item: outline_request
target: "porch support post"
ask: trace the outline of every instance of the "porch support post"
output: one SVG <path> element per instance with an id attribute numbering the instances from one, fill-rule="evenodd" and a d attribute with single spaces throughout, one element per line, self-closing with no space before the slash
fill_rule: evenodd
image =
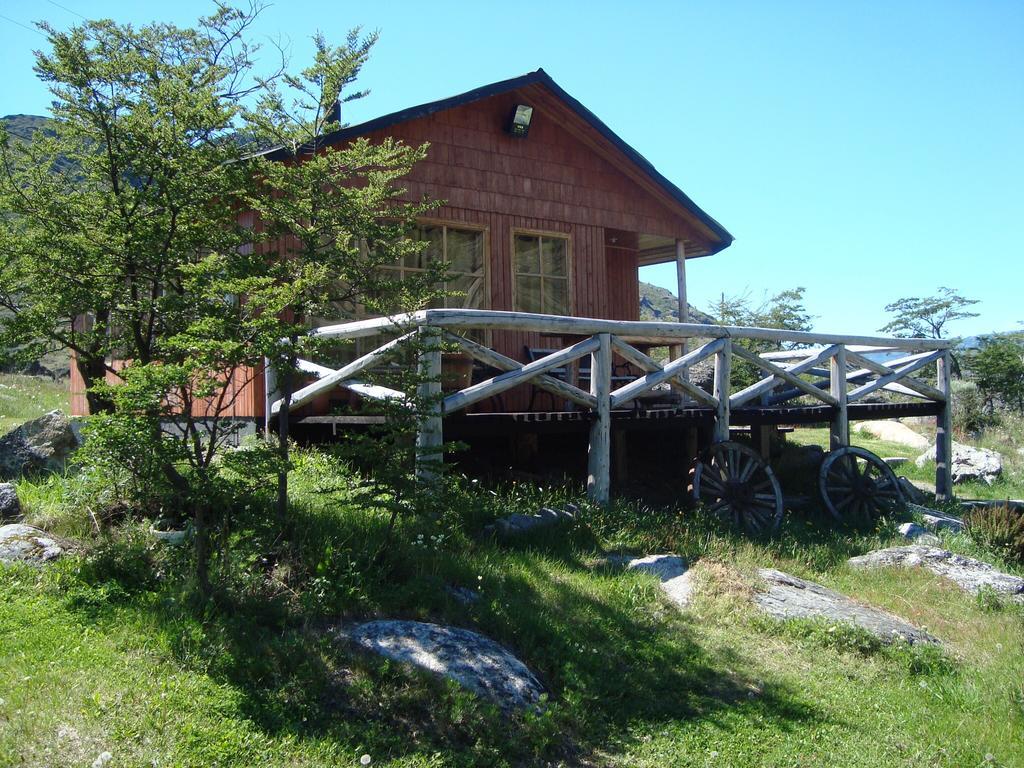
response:
<path id="1" fill-rule="evenodd" d="M 838 401 L 834 415 L 831 422 L 830 439 L 830 449 L 835 450 L 849 445 L 849 433 L 847 383 L 847 366 L 846 349 L 844 345 L 838 345 L 836 352 L 830 359 L 830 393 Z"/>
<path id="2" fill-rule="evenodd" d="M 418 407 L 420 411 L 415 451 L 416 475 L 419 482 L 428 483 L 437 479 L 439 466 L 443 461 L 442 393 L 441 378 L 441 346 L 439 330 L 428 326 L 418 327 L 418 371 L 420 380 L 417 386 Z"/>
<path id="3" fill-rule="evenodd" d="M 272 418 L 271 408 L 274 401 L 280 397 L 277 388 L 277 376 L 276 371 L 270 359 L 265 357 L 264 362 L 264 429 L 265 437 L 269 440 L 272 434 L 271 424 Z"/>
<path id="4" fill-rule="evenodd" d="M 941 411 L 936 417 L 936 497 L 938 501 L 947 501 L 953 498 L 952 479 L 952 423 L 951 352 L 947 349 L 937 363 L 937 388 L 945 395 L 945 399 L 941 404 Z"/>
<path id="5" fill-rule="evenodd" d="M 587 493 L 590 500 L 598 504 L 607 505 L 610 497 L 610 473 L 611 463 L 610 449 L 611 431 L 610 426 L 611 348 L 610 333 L 601 333 L 597 335 L 599 345 L 591 355 L 591 393 L 597 400 L 596 408 L 593 413 L 589 436 Z"/>
<path id="6" fill-rule="evenodd" d="M 677 239 L 675 243 L 676 251 L 677 290 L 678 304 L 678 323 L 689 323 L 689 307 L 687 298 L 685 254 L 685 245 L 683 240 Z M 687 353 L 687 343 L 684 339 L 680 344 L 670 346 L 670 359 L 677 359 Z M 688 372 L 685 378 L 689 379 Z"/>
<path id="7" fill-rule="evenodd" d="M 713 394 L 718 402 L 716 413 L 714 431 L 714 443 L 728 440 L 730 436 L 729 424 L 730 420 L 730 386 L 732 347 L 732 339 L 726 338 L 722 349 L 716 354 L 715 361 Z"/>

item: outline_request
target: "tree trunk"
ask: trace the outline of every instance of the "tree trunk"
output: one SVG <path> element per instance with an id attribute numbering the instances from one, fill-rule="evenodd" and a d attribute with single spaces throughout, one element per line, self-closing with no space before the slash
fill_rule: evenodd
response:
<path id="1" fill-rule="evenodd" d="M 205 504 L 198 504 L 194 511 L 195 543 L 195 572 L 199 594 L 203 603 L 208 603 L 212 596 L 212 588 L 209 573 L 211 550 L 211 540 L 209 527 L 210 523 L 207 509 Z"/>
<path id="2" fill-rule="evenodd" d="M 113 401 L 108 397 L 94 390 L 95 385 L 104 382 L 107 370 L 104 358 L 89 357 L 84 359 L 82 355 L 76 355 L 75 361 L 77 370 L 83 381 L 86 389 L 86 397 L 90 415 L 105 413 L 112 413 L 114 409 Z"/>

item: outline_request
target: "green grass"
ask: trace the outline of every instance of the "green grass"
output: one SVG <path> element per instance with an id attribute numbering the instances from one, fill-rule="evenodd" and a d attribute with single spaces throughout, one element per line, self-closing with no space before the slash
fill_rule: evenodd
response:
<path id="1" fill-rule="evenodd" d="M 159 546 L 145 536 L 145 524 L 122 522 L 56 567 L 0 569 L 0 765 L 84 766 L 109 749 L 116 765 L 283 766 L 356 765 L 364 753 L 378 766 L 595 765 L 606 766 L 1010 766 L 1024 764 L 1024 610 L 972 598 L 924 572 L 860 572 L 845 567 L 845 558 L 891 542 L 891 523 L 872 533 L 834 532 L 813 518 L 790 517 L 777 537 L 759 542 L 739 537 L 688 511 L 620 504 L 606 511 L 585 507 L 572 528 L 509 548 L 475 537 L 495 515 L 573 500 L 571 491 L 516 485 L 490 492 L 465 483 L 416 517 L 402 518 L 390 547 L 377 559 L 388 518 L 377 497 L 327 455 L 300 453 L 293 490 L 295 536 L 287 549 L 277 541 L 259 497 L 236 511 L 230 597 L 217 611 L 198 609 L 187 600 L 183 551 Z M 475 628 L 509 647 L 535 671 L 552 693 L 545 712 L 506 716 L 453 686 L 333 642 L 327 628 L 368 617 L 416 618 Z M 925 626 L 945 642 L 944 650 L 882 647 L 854 631 L 810 622 L 779 622 L 760 617 L 748 605 L 758 566 L 773 566 L 820 582 Z M 693 609 L 682 613 L 665 601 L 651 578 L 601 567 L 604 551 L 679 552 L 695 563 L 699 589 Z M 28 516 L 65 531 L 82 530 L 71 479 L 38 485 Z M 446 584 L 478 589 L 482 599 L 467 608 L 445 593 Z M 969 546 L 959 537 L 946 538 L 952 548 Z"/>
<path id="2" fill-rule="evenodd" d="M 68 381 L 55 381 L 45 377 L 29 376 L 13 374 L 0 374 L 0 436 L 24 422 L 38 417 L 52 410 L 59 409 L 69 411 L 70 395 Z"/>

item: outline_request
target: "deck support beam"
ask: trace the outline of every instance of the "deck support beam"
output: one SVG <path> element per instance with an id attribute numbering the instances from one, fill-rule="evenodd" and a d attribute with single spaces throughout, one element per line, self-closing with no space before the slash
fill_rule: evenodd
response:
<path id="1" fill-rule="evenodd" d="M 952 479 L 952 403 L 951 380 L 951 354 L 947 348 L 937 362 L 937 389 L 946 396 L 941 405 L 941 411 L 936 417 L 936 475 L 935 480 L 937 501 L 948 501 L 953 498 Z"/>
<path id="2" fill-rule="evenodd" d="M 732 340 L 727 338 L 723 346 L 717 353 L 715 359 L 713 394 L 717 401 L 714 431 L 714 443 L 728 440 L 730 436 L 730 386 L 732 351 Z"/>
<path id="3" fill-rule="evenodd" d="M 591 354 L 591 394 L 597 400 L 589 432 L 587 493 L 590 500 L 601 505 L 607 505 L 610 499 L 611 441 L 611 407 L 610 403 L 611 381 L 611 338 L 609 333 L 599 333 L 597 337 L 599 344 Z"/>
<path id="4" fill-rule="evenodd" d="M 687 294 L 686 267 L 685 260 L 686 260 L 685 245 L 683 240 L 677 239 L 675 243 L 676 251 L 676 265 L 678 312 L 678 323 L 689 323 L 689 308 Z M 687 341 L 683 340 L 679 344 L 670 346 L 669 353 L 670 360 L 678 359 L 686 354 L 688 345 Z M 688 371 L 684 378 L 689 379 Z"/>
<path id="5" fill-rule="evenodd" d="M 847 359 L 845 346 L 839 345 L 835 348 L 835 353 L 830 360 L 830 394 L 836 400 L 835 413 L 831 421 L 830 438 L 830 447 L 832 451 L 849 445 L 849 431 L 847 385 Z"/>
<path id="6" fill-rule="evenodd" d="M 415 469 L 417 479 L 422 483 L 431 483 L 437 479 L 443 458 L 442 396 L 441 373 L 442 348 L 439 329 L 423 326 L 418 328 L 418 372 L 420 381 L 417 386 L 419 416 L 415 450 Z"/>

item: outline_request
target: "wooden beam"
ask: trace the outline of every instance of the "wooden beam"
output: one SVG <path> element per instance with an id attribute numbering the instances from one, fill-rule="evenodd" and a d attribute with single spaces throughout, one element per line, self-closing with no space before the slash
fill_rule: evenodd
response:
<path id="1" fill-rule="evenodd" d="M 266 439 L 270 439 L 272 432 L 271 426 L 273 417 L 272 406 L 275 400 L 279 399 L 280 395 L 278 391 L 276 370 L 272 364 L 270 358 L 264 357 L 264 431 Z"/>
<path id="2" fill-rule="evenodd" d="M 785 381 L 818 399 L 831 405 L 837 404 L 834 398 L 811 383 L 799 378 L 795 373 L 802 366 L 795 366 L 791 371 L 780 367 L 737 345 L 734 345 L 733 353 L 772 374 L 777 378 Z M 743 401 L 739 399 L 741 395 L 746 399 L 750 399 L 750 392 L 760 385 L 769 390 L 774 383 L 774 379 L 767 379 L 767 386 L 763 381 L 732 397 L 730 407 L 738 407 Z M 829 351 L 834 352 L 834 348 L 830 347 L 806 362 L 808 367 L 812 367 L 818 363 L 824 352 Z"/>
<path id="3" fill-rule="evenodd" d="M 443 461 L 443 431 L 441 390 L 441 355 L 440 330 L 428 327 L 420 327 L 417 332 L 421 346 L 418 359 L 418 372 L 420 380 L 417 386 L 417 406 L 420 410 L 415 447 L 415 468 L 417 480 L 426 484 L 437 480 L 439 468 Z"/>
<path id="4" fill-rule="evenodd" d="M 913 379 L 905 378 L 908 374 L 942 358 L 944 351 L 936 351 L 923 356 L 919 356 L 912 362 L 898 368 L 890 369 L 890 373 L 879 378 L 874 381 L 859 387 L 848 393 L 848 402 L 854 402 L 873 392 L 899 380 L 903 380 L 909 386 Z M 947 395 L 939 390 L 940 396 L 944 401 Z"/>
<path id="5" fill-rule="evenodd" d="M 709 343 L 666 365 L 659 370 L 653 371 L 614 391 L 611 395 L 612 406 L 617 407 L 621 404 L 632 400 L 640 394 L 660 384 L 671 380 L 679 376 L 685 369 L 719 351 L 728 343 L 728 339 L 719 339 Z"/>
<path id="6" fill-rule="evenodd" d="M 647 372 L 654 372 L 663 370 L 663 366 L 647 355 L 624 341 L 618 337 L 613 335 L 611 341 L 613 351 L 632 364 Z M 695 400 L 711 407 L 718 407 L 713 396 L 682 378 L 682 373 L 679 376 L 668 380 L 669 385 L 677 391 L 689 395 Z"/>
<path id="7" fill-rule="evenodd" d="M 716 410 L 714 433 L 714 442 L 720 442 L 728 440 L 730 436 L 729 428 L 730 416 L 730 388 L 731 362 L 733 347 L 731 339 L 725 339 L 724 343 L 715 358 L 714 381 L 714 389 L 713 394 L 718 403 Z"/>
<path id="8" fill-rule="evenodd" d="M 872 360 L 859 353 L 848 350 L 847 357 L 849 362 L 861 366 L 863 370 L 856 370 L 847 377 L 852 381 L 861 378 L 869 373 L 874 373 L 884 377 L 894 373 L 895 367 L 908 362 L 912 362 L 928 354 L 926 353 L 911 355 L 894 361 L 888 366 Z M 939 389 L 931 387 L 914 378 L 908 378 L 900 382 L 900 385 L 913 390 L 923 397 L 940 402 L 945 400 L 945 396 Z M 885 388 L 889 388 L 888 384 Z"/>
<path id="9" fill-rule="evenodd" d="M 457 345 L 474 359 L 501 371 L 512 371 L 521 369 L 523 364 L 476 342 L 470 339 L 445 331 L 443 340 Z M 531 381 L 532 385 L 565 398 L 588 409 L 596 409 L 596 402 L 590 394 L 575 386 L 543 373 Z"/>
<path id="10" fill-rule="evenodd" d="M 838 346 L 832 345 L 806 358 L 799 364 L 785 368 L 778 366 L 761 356 L 741 348 L 737 347 L 736 354 L 752 361 L 761 369 L 769 371 L 773 375 L 756 383 L 733 395 L 730 400 L 730 407 L 736 408 L 772 389 L 779 380 L 788 381 L 802 391 L 807 391 L 805 385 L 818 391 L 809 393 L 822 400 L 820 389 L 809 383 L 797 378 L 799 374 L 806 372 L 833 356 Z"/>
<path id="11" fill-rule="evenodd" d="M 610 475 L 611 463 L 610 448 L 611 426 L 611 405 L 610 396 L 612 360 L 610 334 L 605 333 L 597 335 L 597 344 L 591 354 L 591 394 L 595 398 L 597 405 L 590 427 L 588 449 L 588 469 L 587 492 L 589 498 L 597 504 L 608 505 L 610 498 Z"/>
<path id="12" fill-rule="evenodd" d="M 849 431 L 847 389 L 847 360 L 845 347 L 840 345 L 835 348 L 835 353 L 830 362 L 830 393 L 837 402 L 836 412 L 831 422 L 830 437 L 830 447 L 832 451 L 849 445 Z"/>
<path id="13" fill-rule="evenodd" d="M 675 258 L 677 283 L 678 323 L 689 323 L 689 308 L 687 294 L 685 241 L 678 238 L 675 242 Z M 684 339 L 680 344 L 670 346 L 670 361 L 684 356 L 687 352 L 687 343 Z M 688 370 L 684 377 L 688 379 Z"/>
<path id="14" fill-rule="evenodd" d="M 560 351 L 534 361 L 516 370 L 505 372 L 489 379 L 454 393 L 444 399 L 443 412 L 448 413 L 463 409 L 476 402 L 493 396 L 526 382 L 540 374 L 560 367 L 593 352 L 599 344 L 597 337 L 591 337 Z"/>
<path id="15" fill-rule="evenodd" d="M 951 354 L 948 350 L 943 352 L 937 363 L 937 387 L 945 396 L 942 409 L 936 419 L 936 475 L 935 480 L 937 501 L 948 501 L 953 498 L 952 475 L 952 427 Z"/>

